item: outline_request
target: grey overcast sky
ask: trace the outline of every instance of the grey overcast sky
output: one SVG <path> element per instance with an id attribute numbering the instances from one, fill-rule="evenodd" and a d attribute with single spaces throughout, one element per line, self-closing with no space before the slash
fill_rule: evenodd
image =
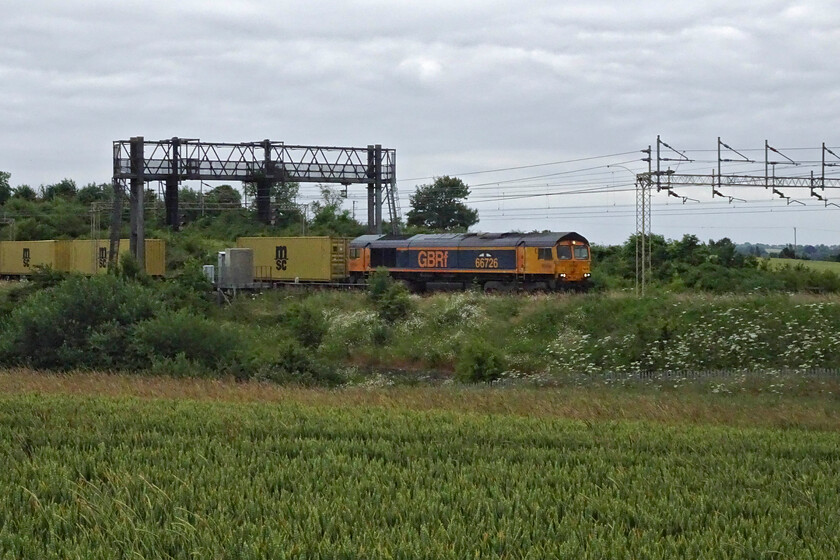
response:
<path id="1" fill-rule="evenodd" d="M 763 172 L 764 139 L 798 161 L 819 161 L 821 143 L 840 147 L 840 86 L 836 62 L 840 41 L 840 4 L 837 0 L 553 1 L 294 2 L 220 1 L 86 1 L 0 0 L 0 170 L 12 172 L 12 184 L 47 185 L 68 176 L 80 184 L 110 181 L 111 141 L 138 135 L 154 140 L 176 136 L 235 142 L 269 139 L 295 144 L 360 145 L 379 143 L 397 150 L 399 186 L 404 212 L 415 186 L 442 174 L 459 175 L 474 188 L 471 201 L 482 217 L 475 230 L 547 229 L 579 231 L 597 243 L 622 242 L 635 229 L 633 172 L 646 170 L 637 151 L 655 143 L 657 134 L 696 161 L 677 169 L 707 173 L 715 166 L 717 137 L 762 164 L 729 164 L 724 172 Z M 775 200 L 764 189 L 726 192 L 749 202 L 712 200 L 710 188 L 682 188 L 679 193 L 699 202 L 654 195 L 653 230 L 673 239 L 691 232 L 704 239 L 728 236 L 737 241 L 792 242 L 795 227 L 799 243 L 840 243 L 840 207 L 824 207 L 806 191 L 784 193 L 807 205 Z M 777 174 L 802 174 L 818 168 L 806 163 L 794 168 L 777 167 Z M 365 216 L 363 191 L 351 189 L 347 205 L 358 195 L 357 215 Z M 466 173 L 584 159 L 596 159 L 487 173 Z M 591 188 L 604 189 L 599 195 L 573 193 Z M 840 204 L 840 190 L 825 195 Z M 303 199 L 314 197 L 313 188 L 304 188 Z"/>

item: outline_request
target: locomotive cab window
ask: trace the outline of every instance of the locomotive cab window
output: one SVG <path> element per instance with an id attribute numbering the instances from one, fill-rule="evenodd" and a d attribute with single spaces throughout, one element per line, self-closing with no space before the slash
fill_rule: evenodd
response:
<path id="1" fill-rule="evenodd" d="M 360 250 L 357 248 L 351 248 L 349 253 L 350 259 L 358 259 L 360 256 Z"/>
<path id="2" fill-rule="evenodd" d="M 371 267 L 375 268 L 380 266 L 391 267 L 396 267 L 396 248 L 372 248 L 370 252 Z"/>
<path id="3" fill-rule="evenodd" d="M 552 260 L 552 257 L 551 248 L 538 248 L 538 259 L 541 260 Z"/>
<path id="4" fill-rule="evenodd" d="M 571 248 L 566 245 L 557 245 L 557 255 L 559 260 L 570 260 L 572 257 Z"/>
<path id="5" fill-rule="evenodd" d="M 587 260 L 589 257 L 589 251 L 587 246 L 583 245 L 576 245 L 574 248 L 574 255 L 575 259 L 580 260 Z"/>

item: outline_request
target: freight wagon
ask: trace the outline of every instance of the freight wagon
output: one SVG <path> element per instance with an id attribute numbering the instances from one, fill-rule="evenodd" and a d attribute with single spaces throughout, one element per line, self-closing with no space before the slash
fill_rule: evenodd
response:
<path id="1" fill-rule="evenodd" d="M 253 249 L 254 256 L 254 280 L 258 282 L 293 282 L 340 283 L 348 281 L 348 262 L 349 240 L 345 238 L 323 237 L 242 237 L 237 239 L 237 247 Z"/>
<path id="2" fill-rule="evenodd" d="M 109 245 L 107 240 L 44 240 L 40 241 L 0 241 L 0 277 L 17 277 L 31 275 L 37 266 L 48 266 L 58 271 L 79 273 L 89 275 L 107 272 Z M 145 267 L 148 274 L 154 276 L 163 276 L 165 272 L 165 241 L 157 239 L 147 239 L 145 243 Z M 120 239 L 119 255 L 129 253 L 129 239 Z"/>

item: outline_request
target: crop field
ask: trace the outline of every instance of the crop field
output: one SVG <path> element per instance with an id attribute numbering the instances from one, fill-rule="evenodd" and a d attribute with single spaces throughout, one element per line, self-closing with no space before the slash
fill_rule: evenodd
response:
<path id="1" fill-rule="evenodd" d="M 803 395 L 720 395 L 601 392 L 433 388 L 310 390 L 193 380 L 140 380 L 90 375 L 21 377 L 20 372 L 0 376 L 0 558 L 784 558 L 836 558 L 840 553 L 840 418 L 834 384 Z M 731 409 L 745 410 L 757 419 L 751 427 L 736 416 L 729 426 L 721 424 Z"/>
<path id="2" fill-rule="evenodd" d="M 818 271 L 830 271 L 840 275 L 840 262 L 804 260 L 799 260 L 774 258 L 775 259 L 769 259 L 770 266 L 776 270 L 785 266 L 795 266 L 800 264 L 807 268 Z"/>

